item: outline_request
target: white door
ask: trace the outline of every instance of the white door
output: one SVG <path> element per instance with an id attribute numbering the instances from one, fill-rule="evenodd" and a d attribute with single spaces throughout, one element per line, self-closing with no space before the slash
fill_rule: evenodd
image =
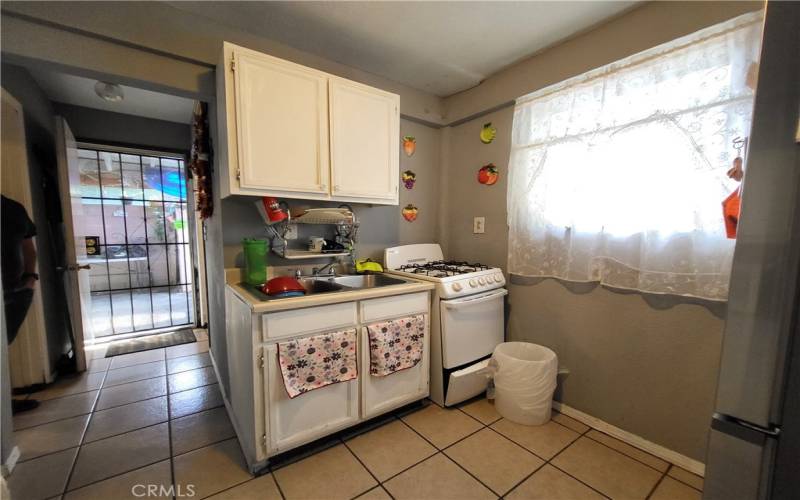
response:
<path id="1" fill-rule="evenodd" d="M 22 105 L 2 88 L 2 119 L 0 128 L 2 140 L 2 150 L 0 154 L 2 176 L 0 183 L 2 194 L 22 204 L 33 219 L 33 203 L 29 173 L 25 130 Z M 34 288 L 34 295 L 30 308 L 14 342 L 8 347 L 9 373 L 12 387 L 22 387 L 52 381 L 44 319 L 41 286 Z"/>
<path id="2" fill-rule="evenodd" d="M 76 141 L 65 120 L 60 117 L 56 117 L 56 141 L 59 185 L 64 231 L 66 269 L 65 270 L 65 285 L 70 318 L 74 339 L 74 345 L 78 371 L 84 371 L 86 367 L 84 352 L 84 342 L 94 338 L 91 327 L 91 297 L 89 271 L 90 265 L 86 263 L 87 259 L 84 224 L 84 214 L 80 188 L 80 171 Z"/>
<path id="3" fill-rule="evenodd" d="M 310 194 L 314 198 L 327 197 L 329 191 L 328 110 L 327 79 L 325 75 L 288 62 L 250 52 L 234 51 L 234 82 L 240 187 L 280 196 L 285 195 L 295 197 L 299 194 Z"/>
<path id="4" fill-rule="evenodd" d="M 264 377 L 267 382 L 265 402 L 266 406 L 265 413 L 268 417 L 268 456 L 296 447 L 354 424 L 359 420 L 359 379 L 329 385 L 300 395 L 292 399 L 288 397 L 283 381 L 276 344 L 265 346 L 263 352 L 266 362 L 264 366 Z"/>
<path id="5" fill-rule="evenodd" d="M 399 171 L 399 96 L 345 80 L 332 78 L 330 82 L 330 106 L 332 194 L 334 199 L 396 204 L 398 199 Z"/>

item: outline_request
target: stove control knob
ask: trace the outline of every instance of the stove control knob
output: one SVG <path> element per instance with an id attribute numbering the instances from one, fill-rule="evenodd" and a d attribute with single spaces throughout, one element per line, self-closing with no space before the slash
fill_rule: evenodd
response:
<path id="1" fill-rule="evenodd" d="M 486 280 L 482 277 L 478 279 L 478 281 L 480 285 L 484 285 L 486 284 Z"/>
<path id="2" fill-rule="evenodd" d="M 500 274 L 498 274 L 494 276 L 494 278 L 495 282 L 500 283 L 503 281 L 503 276 Z"/>
<path id="3" fill-rule="evenodd" d="M 460 292 L 462 289 L 462 285 L 459 283 L 457 282 L 452 285 L 452 287 L 453 291 L 458 292 Z"/>
<path id="4" fill-rule="evenodd" d="M 470 279 L 469 282 L 469 286 L 473 288 L 477 286 L 477 283 L 475 279 Z"/>

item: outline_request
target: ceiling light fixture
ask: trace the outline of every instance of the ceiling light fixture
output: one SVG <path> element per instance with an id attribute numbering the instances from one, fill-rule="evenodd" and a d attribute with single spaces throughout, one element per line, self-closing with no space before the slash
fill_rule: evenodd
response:
<path id="1" fill-rule="evenodd" d="M 123 90 L 120 85 L 101 81 L 97 81 L 94 86 L 95 93 L 101 98 L 110 102 L 119 102 L 123 100 L 124 96 Z"/>

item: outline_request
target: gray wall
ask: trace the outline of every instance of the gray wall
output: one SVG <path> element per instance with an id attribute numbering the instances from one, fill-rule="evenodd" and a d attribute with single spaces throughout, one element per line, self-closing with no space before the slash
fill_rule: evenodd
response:
<path id="1" fill-rule="evenodd" d="M 411 170 L 416 173 L 416 184 L 412 190 L 408 190 L 400 183 L 400 206 L 390 206 L 351 204 L 360 221 L 356 250 L 358 259 L 369 257 L 382 262 L 384 248 L 400 244 L 434 242 L 438 240 L 440 181 L 439 156 L 440 152 L 440 131 L 402 118 L 400 128 L 401 136 L 410 135 L 417 139 L 416 153 L 411 158 L 400 152 L 400 171 Z M 225 267 L 242 267 L 241 240 L 246 237 L 264 238 L 265 234 L 264 225 L 254 205 L 258 198 L 236 196 L 223 199 L 223 216 L 225 255 Z M 420 211 L 417 220 L 411 224 L 401 217 L 401 208 L 410 203 L 416 205 Z M 292 209 L 340 205 L 334 202 L 330 203 L 288 200 Z M 324 227 L 301 228 L 301 239 L 318 234 Z M 292 264 L 274 254 L 269 254 L 270 265 L 286 266 Z M 328 261 L 324 259 L 316 262 L 303 262 L 304 265 L 317 265 Z"/>
<path id="2" fill-rule="evenodd" d="M 55 111 L 66 119 L 74 135 L 79 141 L 94 142 L 101 144 L 140 147 L 162 151 L 185 153 L 189 151 L 191 144 L 191 131 L 189 123 L 178 123 L 106 111 L 61 103 L 54 103 Z"/>
<path id="3" fill-rule="evenodd" d="M 2 64 L 2 86 L 23 105 L 33 209 L 31 216 L 37 227 L 36 238 L 41 289 L 50 362 L 53 367 L 59 357 L 71 348 L 68 329 L 67 308 L 62 277 L 56 272 L 56 267 L 62 265 L 63 255 L 63 236 L 61 230 L 61 213 L 57 180 L 57 169 L 54 137 L 55 115 L 50 102 L 25 68 L 7 64 Z"/>

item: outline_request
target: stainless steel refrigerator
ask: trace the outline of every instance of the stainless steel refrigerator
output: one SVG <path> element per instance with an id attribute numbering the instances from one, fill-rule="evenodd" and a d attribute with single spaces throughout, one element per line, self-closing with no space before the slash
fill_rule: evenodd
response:
<path id="1" fill-rule="evenodd" d="M 743 187 L 741 211 L 733 263 L 715 411 L 711 423 L 703 498 L 729 500 L 767 498 L 800 498 L 800 281 L 800 146 L 798 142 L 798 117 L 800 113 L 800 2 L 771 2 L 767 5 L 752 126 Z"/>

